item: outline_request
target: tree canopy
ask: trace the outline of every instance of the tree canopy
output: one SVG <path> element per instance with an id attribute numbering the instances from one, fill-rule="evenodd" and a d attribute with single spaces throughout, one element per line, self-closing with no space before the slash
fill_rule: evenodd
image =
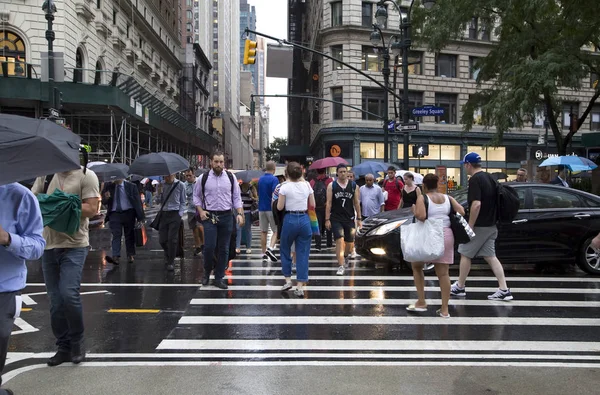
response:
<path id="1" fill-rule="evenodd" d="M 500 143 L 504 133 L 514 128 L 519 128 L 534 119 L 537 114 L 547 114 L 548 123 L 556 140 L 559 154 L 564 154 L 575 133 L 582 127 L 600 93 L 597 85 L 594 96 L 583 104 L 585 110 L 573 123 L 567 134 L 563 136 L 561 122 L 562 102 L 566 100 L 565 93 L 579 91 L 583 86 L 590 87 L 590 73 L 600 76 L 600 53 L 594 50 L 600 47 L 600 8 L 597 0 L 438 0 L 430 10 L 415 6 L 413 18 L 413 34 L 417 42 L 436 52 L 463 38 L 465 29 L 474 17 L 478 19 L 479 30 L 492 26 L 497 40 L 486 57 L 479 58 L 475 66 L 479 71 L 477 78 L 478 92 L 470 97 L 463 109 L 461 121 L 466 131 L 472 130 L 475 112 L 481 111 L 481 123 L 487 127 L 495 127 L 497 133 L 494 143 Z"/>
<path id="2" fill-rule="evenodd" d="M 286 138 L 275 137 L 273 140 L 265 150 L 266 160 L 271 161 L 272 160 L 278 162 L 280 157 L 279 154 L 281 147 L 289 145 Z"/>

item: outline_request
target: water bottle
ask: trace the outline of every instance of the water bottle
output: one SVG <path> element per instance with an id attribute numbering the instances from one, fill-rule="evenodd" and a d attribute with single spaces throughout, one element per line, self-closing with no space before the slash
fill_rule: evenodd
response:
<path id="1" fill-rule="evenodd" d="M 455 213 L 456 217 L 461 225 L 465 230 L 470 239 L 473 239 L 475 236 L 475 234 L 473 230 L 463 216 L 457 213 Z"/>

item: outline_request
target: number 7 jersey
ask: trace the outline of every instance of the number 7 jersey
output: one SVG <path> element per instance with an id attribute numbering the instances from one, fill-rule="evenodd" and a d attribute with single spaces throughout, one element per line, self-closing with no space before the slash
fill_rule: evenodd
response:
<path id="1" fill-rule="evenodd" d="M 332 182 L 332 197 L 331 214 L 330 221 L 346 223 L 355 221 L 355 216 L 354 199 L 356 192 L 356 182 L 348 180 L 347 186 L 343 189 L 336 179 L 336 181 Z"/>

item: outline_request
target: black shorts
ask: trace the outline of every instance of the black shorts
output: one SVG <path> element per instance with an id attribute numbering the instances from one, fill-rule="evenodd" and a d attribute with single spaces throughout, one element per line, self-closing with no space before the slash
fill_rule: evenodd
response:
<path id="1" fill-rule="evenodd" d="M 355 239 L 355 234 L 356 230 L 354 221 L 350 222 L 343 222 L 331 221 L 331 227 L 335 240 L 342 238 L 344 238 L 344 241 L 348 243 L 353 243 Z"/>
<path id="2" fill-rule="evenodd" d="M 188 212 L 187 214 L 188 216 L 188 225 L 190 230 L 192 230 L 200 226 L 201 226 L 201 224 L 198 220 L 195 214 L 195 213 Z"/>

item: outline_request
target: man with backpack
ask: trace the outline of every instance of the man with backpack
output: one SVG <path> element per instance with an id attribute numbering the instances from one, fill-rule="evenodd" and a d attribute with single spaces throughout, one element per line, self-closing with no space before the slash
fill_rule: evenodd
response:
<path id="1" fill-rule="evenodd" d="M 327 189 L 333 180 L 332 178 L 327 175 L 325 169 L 318 169 L 316 179 L 310 181 L 311 188 L 313 188 L 316 206 L 315 209 L 318 221 L 320 233 L 318 236 L 315 236 L 315 247 L 318 252 L 321 252 L 322 242 L 322 235 L 327 231 L 327 248 L 333 247 L 333 243 L 332 232 L 325 227 L 325 214 L 327 199 Z"/>
<path id="2" fill-rule="evenodd" d="M 394 166 L 390 166 L 387 171 L 388 177 L 383 183 L 382 189 L 387 193 L 387 199 L 385 203 L 385 211 L 389 211 L 396 210 L 401 208 L 402 198 L 402 191 L 404 187 L 404 183 L 396 177 L 396 170 Z"/>
<path id="3" fill-rule="evenodd" d="M 470 177 L 468 187 L 468 221 L 475 234 L 471 241 L 465 244 L 459 244 L 458 251 L 461 255 L 459 278 L 451 287 L 451 295 L 462 297 L 466 296 L 465 283 L 471 267 L 471 260 L 476 257 L 482 257 L 488 263 L 499 283 L 498 291 L 488 296 L 488 299 L 508 301 L 514 299 L 507 285 L 503 268 L 501 262 L 497 259 L 495 251 L 495 243 L 498 233 L 496 224 L 498 219 L 503 219 L 502 206 L 502 200 L 499 194 L 505 192 L 491 176 L 483 171 L 481 167 L 481 158 L 479 154 L 472 152 L 465 155 L 462 162 L 467 173 Z"/>
<path id="4" fill-rule="evenodd" d="M 240 186 L 231 173 L 224 170 L 224 153 L 215 151 L 212 156 L 212 170 L 202 175 L 199 181 L 195 186 L 193 199 L 205 232 L 205 241 L 203 254 L 204 262 L 204 272 L 201 285 L 205 286 L 209 284 L 210 275 L 214 268 L 215 279 L 213 285 L 220 289 L 227 290 L 228 286 L 223 279 L 230 255 L 230 246 L 234 228 L 233 209 L 237 211 L 235 217 L 238 226 L 244 227 L 244 214 L 241 196 Z M 218 255 L 215 263 L 215 251 Z"/>

